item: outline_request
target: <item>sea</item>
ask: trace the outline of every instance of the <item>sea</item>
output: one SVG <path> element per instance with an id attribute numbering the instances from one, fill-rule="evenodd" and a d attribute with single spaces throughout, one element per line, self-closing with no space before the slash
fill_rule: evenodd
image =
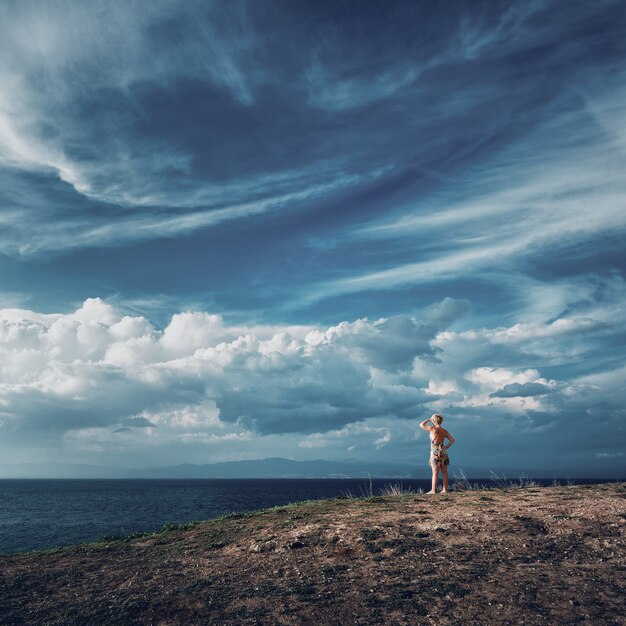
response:
<path id="1" fill-rule="evenodd" d="M 157 531 L 168 523 L 179 524 L 308 500 L 338 497 L 358 497 L 371 494 L 378 495 L 387 486 L 394 485 L 416 492 L 430 489 L 429 480 L 407 479 L 287 479 L 0 479 L 0 555 L 65 546 L 77 543 L 97 541 L 107 536 L 126 536 L 136 533 Z M 603 482 L 598 480 L 575 480 L 576 484 Z M 547 485 L 553 483 L 551 478 L 537 483 Z"/>

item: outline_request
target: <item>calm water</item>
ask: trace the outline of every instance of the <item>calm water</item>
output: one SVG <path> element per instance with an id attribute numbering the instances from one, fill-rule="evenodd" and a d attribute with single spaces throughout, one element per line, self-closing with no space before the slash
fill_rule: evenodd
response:
<path id="1" fill-rule="evenodd" d="M 185 480 L 29 480 L 0 479 L 0 553 L 11 553 L 95 541 L 106 535 L 117 534 L 123 535 L 158 530 L 167 522 L 181 523 L 186 521 L 207 519 L 234 512 L 242 512 L 310 499 L 319 499 L 345 495 L 347 491 L 355 496 L 364 495 L 369 486 L 368 479 L 207 479 Z M 427 480 L 374 479 L 372 483 L 376 494 L 384 485 L 402 483 L 404 488 L 429 489 Z M 577 484 L 594 481 L 576 480 Z"/>

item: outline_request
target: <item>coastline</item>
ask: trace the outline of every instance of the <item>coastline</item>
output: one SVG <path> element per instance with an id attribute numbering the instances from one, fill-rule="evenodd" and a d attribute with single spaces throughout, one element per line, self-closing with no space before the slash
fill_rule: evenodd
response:
<path id="1" fill-rule="evenodd" d="M 229 516 L 145 536 L 0 557 L 0 624 L 79 624 L 84 623 L 153 624 L 189 624 L 215 621 L 224 624 L 296 624 L 308 622 L 354 624 L 450 624 L 457 623 L 526 624 L 617 624 L 623 607 L 624 527 L 626 520 L 626 483 L 461 491 L 431 496 L 413 494 L 311 501 Z"/>

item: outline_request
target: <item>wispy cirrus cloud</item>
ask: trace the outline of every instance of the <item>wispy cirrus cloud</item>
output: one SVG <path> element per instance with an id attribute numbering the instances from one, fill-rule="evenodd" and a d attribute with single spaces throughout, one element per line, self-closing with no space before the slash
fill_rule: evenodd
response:
<path id="1" fill-rule="evenodd" d="M 149 239 L 181 235 L 224 222 L 261 214 L 289 206 L 312 197 L 319 198 L 355 184 L 360 180 L 372 180 L 381 175 L 380 171 L 359 175 L 345 175 L 329 181 L 276 196 L 229 206 L 221 206 L 217 208 L 188 210 L 183 212 L 164 209 L 158 211 L 126 213 L 123 217 L 124 229 L 120 229 L 119 222 L 121 216 L 117 213 L 104 217 L 89 218 L 67 215 L 57 219 L 51 224 L 37 222 L 35 215 L 20 215 L 20 221 L 12 226 L 4 240 L 0 234 L 0 249 L 6 253 L 18 253 L 24 256 L 49 253 L 60 250 L 67 251 L 76 248 L 119 245 Z"/>
<path id="2" fill-rule="evenodd" d="M 2 147 L 4 202 L 14 207 L 11 239 L 22 238 L 19 222 L 38 224 L 42 214 L 88 245 L 110 245 L 112 225 L 123 215 L 131 218 L 126 233 L 136 229 L 140 238 L 192 230 L 257 213 L 237 210 L 286 197 L 296 200 L 303 189 L 325 189 L 329 179 L 349 181 L 358 193 L 363 177 L 409 160 L 424 171 L 442 169 L 441 161 L 447 149 L 440 132 L 446 125 L 455 134 L 461 121 L 467 134 L 481 106 L 499 97 L 498 88 L 484 71 L 473 86 L 461 85 L 445 98 L 438 96 L 454 82 L 445 75 L 460 64 L 495 63 L 491 54 L 507 55 L 550 42 L 552 31 L 529 26 L 532 20 L 550 8 L 543 3 L 528 3 L 524 8 L 510 7 L 500 13 L 453 11 L 447 20 L 411 4 L 398 3 L 380 17 L 375 6 L 355 16 L 363 28 L 363 35 L 346 43 L 346 25 L 335 24 L 318 35 L 297 12 L 276 12 L 272 37 L 265 34 L 263 16 L 252 4 L 192 3 L 182 6 L 162 0 L 145 7 L 136 3 L 66 3 L 66 11 L 52 11 L 46 3 L 32 1 L 3 7 L 0 75 L 6 88 L 0 94 L 0 143 Z M 455 158 L 477 149 L 494 130 L 487 128 L 457 148 Z M 432 32 L 432 36 L 398 39 L 398 19 L 404 29 Z M 353 106 L 368 111 L 354 128 L 345 116 Z M 376 50 L 368 33 L 370 19 L 386 18 L 376 35 Z M 69 184 L 77 196 L 51 191 L 55 177 Z M 247 150 L 249 140 L 265 147 L 261 158 Z M 403 137 L 418 135 L 420 149 L 408 148 Z M 169 210 L 192 213 L 189 217 L 163 215 Z M 10 250 L 34 251 L 38 246 L 26 244 Z M 199 213 L 216 212 L 217 220 Z M 312 101 L 325 110 L 311 110 Z M 552 51 L 545 62 L 553 64 Z M 421 115 L 408 114 L 417 107 Z M 81 219 L 67 219 L 79 212 Z"/>
<path id="3" fill-rule="evenodd" d="M 563 246 L 579 242 L 584 245 L 603 234 L 626 231 L 626 185 L 623 174 L 626 145 L 614 134 L 605 132 L 604 125 L 620 127 L 626 119 L 626 108 L 616 104 L 615 94 L 611 92 L 606 106 L 597 105 L 603 112 L 603 127 L 583 107 L 547 121 L 533 133 L 484 166 L 469 172 L 455 185 L 409 207 L 398 208 L 388 213 L 394 216 L 370 222 L 344 234 L 344 242 L 388 242 L 390 246 L 401 245 L 403 263 L 351 276 L 322 284 L 307 293 L 307 301 L 361 291 L 393 289 L 406 285 L 428 283 L 470 275 L 476 271 L 506 269 L 521 259 L 549 254 Z M 604 96 L 596 95 L 596 101 L 601 102 Z M 411 255 L 415 260 L 406 262 Z"/>
<path id="4" fill-rule="evenodd" d="M 441 24 L 437 13 L 415 5 L 399 3 L 385 8 L 378 17 L 380 39 L 386 41 L 397 36 L 397 21 L 420 21 L 422 28 L 429 31 L 429 36 L 405 43 L 402 58 L 386 56 L 383 51 L 371 64 L 364 64 L 364 48 L 369 48 L 369 42 L 354 39 L 346 40 L 344 33 L 330 28 L 314 50 L 310 64 L 305 74 L 304 84 L 311 104 L 329 111 L 342 111 L 362 108 L 400 92 L 405 96 L 428 71 L 441 66 L 449 66 L 464 61 L 475 59 L 497 48 L 499 54 L 507 54 L 520 47 L 527 47 L 531 41 L 540 41 L 543 34 L 526 23 L 545 9 L 545 2 L 528 2 L 521 6 L 508 7 L 498 18 L 496 24 L 480 11 L 455 14 L 455 8 L 449 7 L 453 17 L 448 24 Z M 427 84 L 416 88 L 427 90 Z"/>

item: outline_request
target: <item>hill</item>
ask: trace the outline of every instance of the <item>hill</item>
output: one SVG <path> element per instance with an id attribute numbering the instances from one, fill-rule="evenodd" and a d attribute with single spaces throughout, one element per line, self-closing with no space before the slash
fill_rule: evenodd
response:
<path id="1" fill-rule="evenodd" d="M 621 624 L 624 606 L 624 536 L 626 483 L 601 485 L 464 491 L 443 495 L 409 495 L 312 501 L 168 529 L 158 534 L 124 539 L 109 538 L 99 543 L 0 558 L 0 624 L 172 624 L 502 624 Z"/>

